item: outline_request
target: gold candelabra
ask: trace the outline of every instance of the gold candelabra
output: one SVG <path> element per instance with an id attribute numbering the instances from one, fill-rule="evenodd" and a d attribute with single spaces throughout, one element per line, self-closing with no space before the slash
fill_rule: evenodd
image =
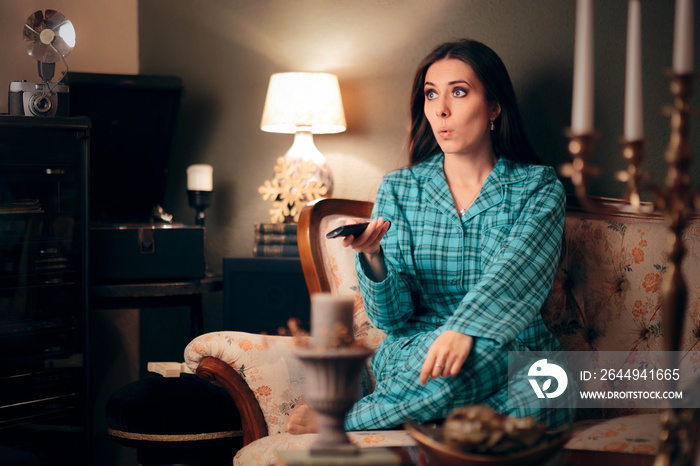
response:
<path id="1" fill-rule="evenodd" d="M 670 265 L 662 286 L 662 313 L 664 321 L 664 348 L 674 354 L 680 349 L 680 340 L 684 322 L 688 293 L 681 267 L 685 251 L 682 241 L 682 233 L 691 217 L 700 211 L 700 195 L 691 186 L 689 173 L 692 157 L 688 136 L 691 110 L 690 105 L 693 75 L 670 73 L 670 90 L 674 98 L 673 105 L 668 108 L 670 119 L 670 138 L 665 154 L 665 161 L 668 167 L 664 186 L 659 186 L 646 182 L 647 177 L 641 168 L 644 150 L 644 140 L 624 141 L 623 157 L 628 161 L 627 169 L 616 174 L 616 179 L 628 183 L 630 204 L 640 213 L 662 213 L 669 230 L 666 248 Z M 697 452 L 697 444 L 700 439 L 700 414 L 695 409 L 668 408 L 660 415 L 661 431 L 659 451 L 653 466 L 692 466 Z M 599 175 L 599 168 L 590 164 L 589 159 L 593 152 L 594 134 L 570 134 L 569 150 L 573 158 L 572 162 L 561 166 L 560 173 L 571 179 L 576 195 L 587 210 L 600 213 L 614 213 L 613 209 L 607 205 L 594 201 L 588 194 L 588 184 L 590 177 Z M 640 196 L 641 191 L 651 191 L 653 201 L 649 204 L 642 204 Z"/>

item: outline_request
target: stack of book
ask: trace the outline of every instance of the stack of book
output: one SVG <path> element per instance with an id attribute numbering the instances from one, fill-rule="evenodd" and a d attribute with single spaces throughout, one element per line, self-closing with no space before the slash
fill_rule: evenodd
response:
<path id="1" fill-rule="evenodd" d="M 256 223 L 254 226 L 254 238 L 253 255 L 257 257 L 299 257 L 299 252 L 297 244 L 297 223 Z"/>

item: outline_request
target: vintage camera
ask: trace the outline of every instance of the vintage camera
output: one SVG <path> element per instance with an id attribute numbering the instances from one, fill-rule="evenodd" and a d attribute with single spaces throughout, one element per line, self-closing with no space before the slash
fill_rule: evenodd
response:
<path id="1" fill-rule="evenodd" d="M 12 115 L 20 115 L 46 117 L 65 117 L 69 115 L 69 88 L 66 84 L 52 83 L 35 83 L 23 81 L 15 81 L 10 83 L 9 92 L 9 113 Z"/>

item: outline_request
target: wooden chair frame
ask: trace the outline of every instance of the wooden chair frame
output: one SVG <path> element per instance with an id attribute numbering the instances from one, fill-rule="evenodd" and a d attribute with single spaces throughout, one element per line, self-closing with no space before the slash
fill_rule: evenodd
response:
<path id="1" fill-rule="evenodd" d="M 320 243 L 326 239 L 322 236 L 327 232 L 320 232 L 321 220 L 330 215 L 341 215 L 351 217 L 369 218 L 371 214 L 373 203 L 362 201 L 343 199 L 323 199 L 312 205 L 307 206 L 302 210 L 298 224 L 297 239 L 302 267 L 308 290 L 310 295 L 321 292 L 331 292 L 330 278 L 324 267 Z"/>

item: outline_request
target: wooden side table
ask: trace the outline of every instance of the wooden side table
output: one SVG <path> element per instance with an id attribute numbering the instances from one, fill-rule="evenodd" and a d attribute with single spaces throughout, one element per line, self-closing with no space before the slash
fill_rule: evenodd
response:
<path id="1" fill-rule="evenodd" d="M 223 258 L 224 288 L 224 329 L 254 333 L 277 334 L 279 327 L 286 327 L 289 318 L 299 319 L 303 328 L 309 330 L 310 300 L 299 258 L 250 257 L 250 258 Z"/>
<path id="2" fill-rule="evenodd" d="M 190 325 L 192 339 L 203 332 L 203 310 L 202 299 L 204 294 L 223 290 L 223 279 L 222 275 L 207 274 L 204 278 L 169 282 L 150 282 L 128 283 L 100 284 L 91 286 L 90 304 L 92 309 L 120 309 L 183 306 L 190 306 Z"/>

